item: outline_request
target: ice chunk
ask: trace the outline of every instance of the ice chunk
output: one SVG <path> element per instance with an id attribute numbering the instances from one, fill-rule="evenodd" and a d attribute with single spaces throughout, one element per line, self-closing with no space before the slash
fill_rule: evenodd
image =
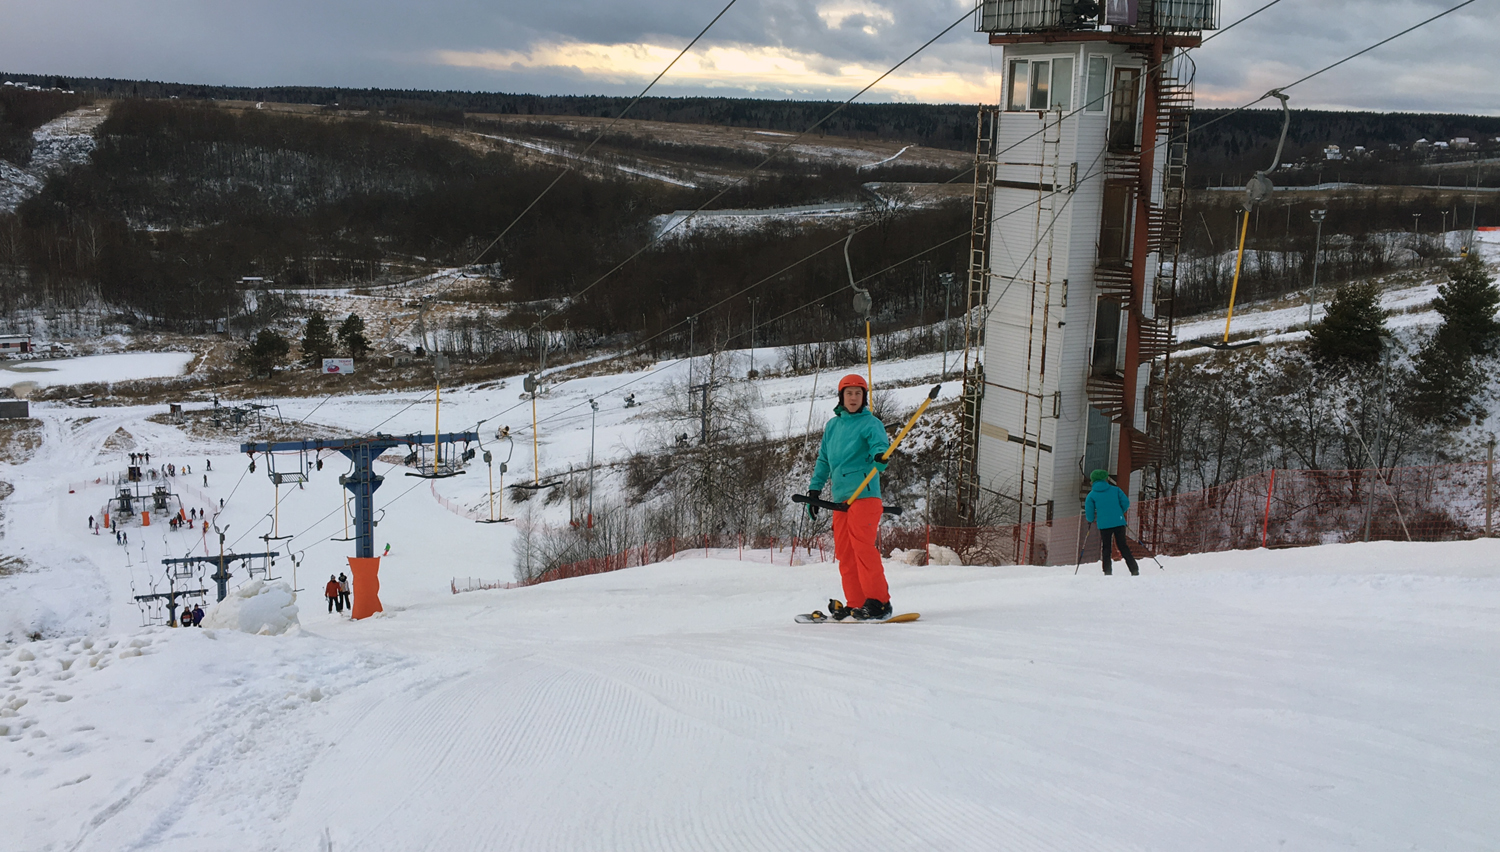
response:
<path id="1" fill-rule="evenodd" d="M 285 582 L 267 583 L 261 580 L 255 580 L 246 584 L 209 609 L 204 618 L 203 628 L 231 629 L 252 634 L 279 635 L 300 624 L 292 590 Z"/>
<path id="2" fill-rule="evenodd" d="M 929 564 L 940 565 L 963 565 L 962 560 L 956 552 L 950 548 L 939 545 L 929 545 L 928 549 L 929 557 Z"/>

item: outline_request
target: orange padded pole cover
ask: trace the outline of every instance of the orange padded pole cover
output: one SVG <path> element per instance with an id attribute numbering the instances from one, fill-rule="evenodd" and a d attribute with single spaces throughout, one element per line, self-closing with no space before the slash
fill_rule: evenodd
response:
<path id="1" fill-rule="evenodd" d="M 142 527 L 150 527 L 150 512 L 149 510 L 142 513 Z"/>
<path id="2" fill-rule="evenodd" d="M 361 558 L 357 557 L 348 557 L 352 578 L 352 619 L 363 619 L 383 610 L 378 596 L 379 586 L 378 574 L 380 557 Z"/>

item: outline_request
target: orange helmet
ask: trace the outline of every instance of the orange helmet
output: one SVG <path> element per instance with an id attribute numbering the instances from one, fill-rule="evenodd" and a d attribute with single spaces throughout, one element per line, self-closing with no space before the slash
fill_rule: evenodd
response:
<path id="1" fill-rule="evenodd" d="M 839 394 L 842 395 L 842 391 L 848 387 L 858 387 L 868 393 L 868 385 L 864 377 L 857 374 L 848 374 L 839 381 L 838 388 Z"/>

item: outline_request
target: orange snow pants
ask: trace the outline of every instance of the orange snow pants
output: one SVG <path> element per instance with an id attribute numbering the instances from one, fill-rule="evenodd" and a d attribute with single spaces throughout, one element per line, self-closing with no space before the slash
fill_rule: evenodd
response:
<path id="1" fill-rule="evenodd" d="M 869 598 L 888 603 L 890 598 L 882 560 L 876 545 L 877 528 L 882 515 L 883 503 L 878 497 L 856 499 L 847 511 L 832 513 L 832 520 L 836 558 L 839 564 L 846 605 L 852 607 L 862 606 Z"/>

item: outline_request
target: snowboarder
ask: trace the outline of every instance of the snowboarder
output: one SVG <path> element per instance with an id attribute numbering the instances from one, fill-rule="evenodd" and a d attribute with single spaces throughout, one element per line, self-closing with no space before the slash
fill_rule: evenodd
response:
<path id="1" fill-rule="evenodd" d="M 339 593 L 342 606 L 348 609 L 352 612 L 351 593 L 351 588 L 349 580 L 345 574 L 341 573 L 338 575 L 339 585 Z"/>
<path id="2" fill-rule="evenodd" d="M 390 544 L 386 542 L 384 549 L 383 556 L 388 556 L 390 552 L 391 548 Z"/>
<path id="3" fill-rule="evenodd" d="M 832 481 L 832 500 L 847 501 L 873 467 L 881 472 L 887 465 L 876 460 L 890 446 L 884 425 L 868 408 L 868 385 L 863 377 L 851 373 L 838 382 L 839 403 L 834 410 L 834 417 L 826 424 L 808 494 L 819 498 L 824 485 Z M 876 533 L 883 509 L 878 471 L 848 510 L 832 513 L 835 547 L 846 603 L 838 606 L 830 602 L 833 618 L 880 619 L 890 617 L 892 610 L 882 560 L 876 546 Z M 809 502 L 806 510 L 815 519 L 818 508 Z"/>
<path id="4" fill-rule="evenodd" d="M 1138 575 L 1138 565 L 1128 546 L 1125 514 L 1131 502 L 1123 490 L 1109 482 L 1109 473 L 1100 468 L 1091 473 L 1091 490 L 1085 501 L 1085 517 L 1087 522 L 1096 523 L 1100 534 L 1102 568 L 1105 575 L 1112 575 L 1112 542 L 1117 542 L 1121 554 L 1127 564 L 1131 575 Z"/>
<path id="5" fill-rule="evenodd" d="M 337 579 L 331 574 L 330 579 L 325 587 L 325 596 L 328 601 L 328 609 L 329 613 L 333 613 L 336 605 L 339 612 L 343 611 L 342 601 L 340 595 L 340 588 Z"/>

